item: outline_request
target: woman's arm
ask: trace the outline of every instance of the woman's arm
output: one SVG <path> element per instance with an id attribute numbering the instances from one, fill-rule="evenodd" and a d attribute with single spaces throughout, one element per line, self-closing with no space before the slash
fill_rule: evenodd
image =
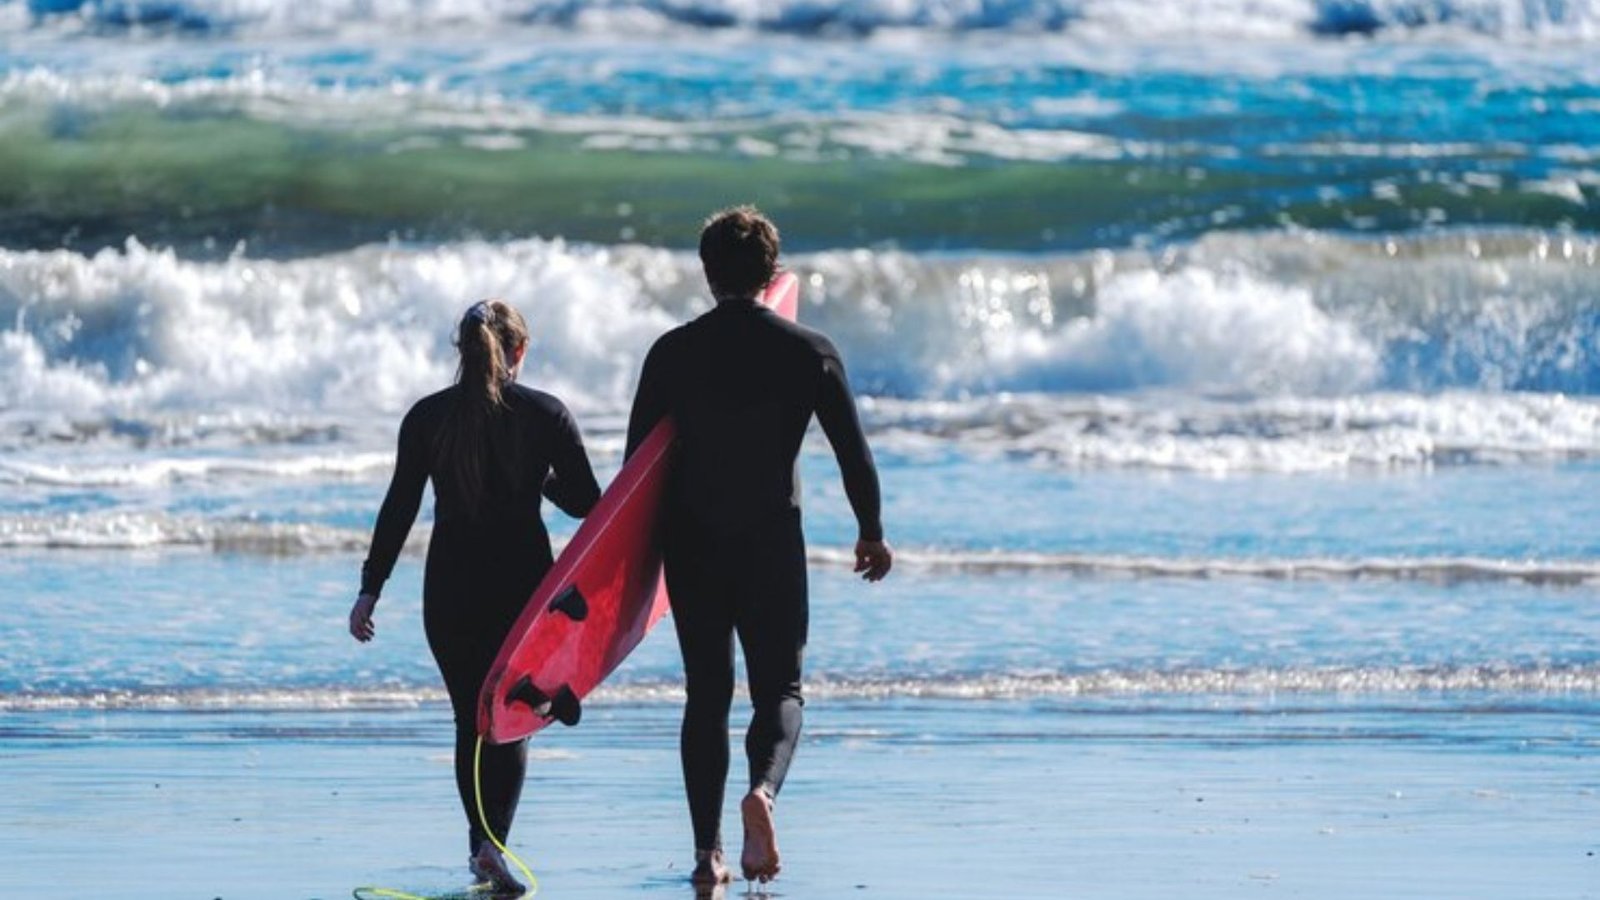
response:
<path id="1" fill-rule="evenodd" d="M 429 457 L 427 443 L 419 416 L 414 408 L 403 420 L 400 430 L 396 463 L 392 479 L 376 521 L 368 556 L 362 567 L 361 594 L 372 597 L 375 602 L 390 575 L 420 508 L 423 493 L 429 474 Z"/>
<path id="2" fill-rule="evenodd" d="M 598 500 L 600 491 L 587 456 L 579 429 L 568 411 L 563 407 L 559 411 L 553 437 L 554 445 L 550 448 L 551 470 L 543 484 L 543 493 L 559 508 L 571 516 L 580 518 L 587 515 Z"/>

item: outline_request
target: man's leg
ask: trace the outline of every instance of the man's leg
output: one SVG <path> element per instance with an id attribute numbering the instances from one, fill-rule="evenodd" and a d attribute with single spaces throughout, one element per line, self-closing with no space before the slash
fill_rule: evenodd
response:
<path id="1" fill-rule="evenodd" d="M 673 620 L 684 664 L 686 701 L 680 739 L 680 753 L 695 840 L 697 867 L 694 877 L 697 882 L 727 880 L 720 862 L 720 827 L 729 760 L 728 723 L 734 680 L 733 616 L 717 582 L 712 562 L 698 554 L 669 551 L 666 568 L 669 592 L 672 599 Z"/>
<path id="2" fill-rule="evenodd" d="M 741 863 L 747 877 L 767 881 L 781 869 L 771 807 L 781 789 L 798 742 L 803 719 L 802 664 L 808 629 L 807 575 L 803 536 L 797 512 L 770 531 L 748 557 L 740 589 L 737 628 L 744 651 L 754 716 L 745 737 L 751 789 L 741 804 L 746 833 Z"/>
<path id="3" fill-rule="evenodd" d="M 808 613 L 805 595 L 805 573 L 802 565 L 784 592 L 790 596 L 769 595 L 772 605 L 755 616 L 741 618 L 739 633 L 745 656 L 753 713 L 745 741 L 749 768 L 749 787 L 775 798 L 782 787 L 800 736 L 803 719 L 802 666 L 807 633 Z"/>

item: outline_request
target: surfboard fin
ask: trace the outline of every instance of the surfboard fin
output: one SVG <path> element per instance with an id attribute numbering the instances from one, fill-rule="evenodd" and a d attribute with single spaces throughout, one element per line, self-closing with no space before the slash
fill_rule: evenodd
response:
<path id="1" fill-rule="evenodd" d="M 549 719 L 552 702 L 552 698 L 542 692 L 532 681 L 530 676 L 524 675 L 512 688 L 507 695 L 507 703 L 514 703 L 520 702 L 528 706 L 535 714 Z"/>
<path id="2" fill-rule="evenodd" d="M 575 622 L 581 622 L 585 620 L 588 614 L 589 608 L 586 600 L 575 584 L 569 586 L 550 601 L 547 608 L 553 611 L 562 613 Z"/>
<path id="3" fill-rule="evenodd" d="M 569 727 L 577 725 L 581 719 L 582 710 L 580 701 L 568 685 L 563 685 L 551 701 L 549 716 Z"/>
<path id="4" fill-rule="evenodd" d="M 579 723 L 582 714 L 581 701 L 568 685 L 563 684 L 553 697 L 546 694 L 533 684 L 531 677 L 524 675 L 507 694 L 507 703 L 525 703 L 536 715 L 546 719 L 552 719 L 570 727 Z"/>

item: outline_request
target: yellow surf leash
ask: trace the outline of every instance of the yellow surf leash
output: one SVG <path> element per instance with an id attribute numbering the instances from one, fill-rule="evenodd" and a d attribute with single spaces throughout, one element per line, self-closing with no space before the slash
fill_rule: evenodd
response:
<path id="1" fill-rule="evenodd" d="M 487 821 L 482 798 L 481 771 L 481 752 L 484 740 L 482 735 L 478 735 L 474 755 L 474 779 L 475 799 L 481 827 L 492 843 L 499 850 L 516 865 L 527 881 L 527 890 L 523 897 L 531 897 L 538 893 L 539 887 L 538 881 L 528 866 L 496 837 Z"/>
<path id="2" fill-rule="evenodd" d="M 539 892 L 539 882 L 527 865 L 499 840 L 488 824 L 482 798 L 481 767 L 481 754 L 484 738 L 480 735 L 477 740 L 474 752 L 473 768 L 474 794 L 480 826 L 497 849 L 515 864 L 527 881 L 527 892 L 520 896 L 530 898 Z M 439 898 L 427 897 L 393 889 L 369 886 L 355 888 L 351 894 L 357 900 L 439 900 Z M 468 889 L 468 895 L 475 896 L 491 892 L 489 883 L 474 885 Z"/>

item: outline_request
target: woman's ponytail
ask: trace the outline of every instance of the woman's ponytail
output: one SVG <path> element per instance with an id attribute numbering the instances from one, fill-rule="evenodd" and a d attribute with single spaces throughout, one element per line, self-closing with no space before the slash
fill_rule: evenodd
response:
<path id="1" fill-rule="evenodd" d="M 474 396 L 484 408 L 492 408 L 502 405 L 502 389 L 509 376 L 508 351 L 513 352 L 515 348 L 506 348 L 503 336 L 495 326 L 494 308 L 487 302 L 479 302 L 469 309 L 461 321 L 456 341 L 460 357 L 458 379 L 465 392 Z"/>
<path id="2" fill-rule="evenodd" d="M 527 327 L 520 313 L 501 300 L 482 301 L 469 308 L 459 324 L 456 342 L 459 355 L 457 396 L 439 437 L 438 470 L 453 481 L 466 508 L 459 512 L 474 518 L 483 500 L 487 472 L 497 461 L 502 465 L 510 461 L 506 453 L 496 453 L 494 425 L 505 403 L 504 390 L 511 378 L 516 354 L 527 342 Z"/>

